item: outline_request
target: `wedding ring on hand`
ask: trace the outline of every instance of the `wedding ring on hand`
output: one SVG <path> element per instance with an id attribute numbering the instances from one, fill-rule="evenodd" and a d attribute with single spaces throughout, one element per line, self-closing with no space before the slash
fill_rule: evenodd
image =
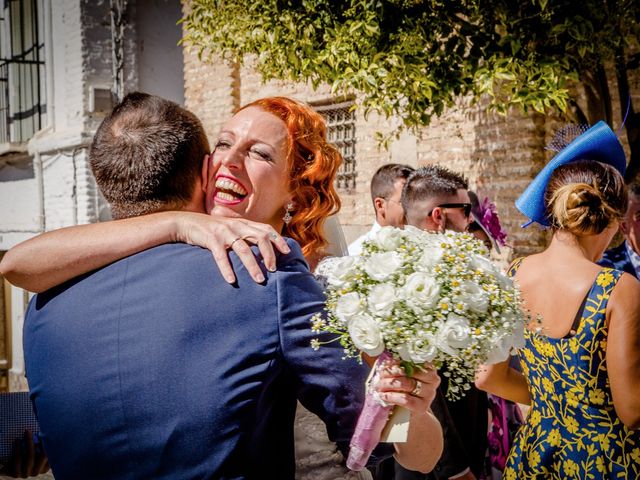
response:
<path id="1" fill-rule="evenodd" d="M 242 237 L 237 237 L 229 244 L 229 248 L 232 248 L 235 242 L 239 240 L 242 240 Z"/>
<path id="2" fill-rule="evenodd" d="M 268 233 L 270 234 L 268 235 L 270 239 L 275 241 L 276 240 L 278 239 L 278 234 L 274 232 L 270 232 L 272 233 Z"/>
<path id="3" fill-rule="evenodd" d="M 414 388 L 413 389 L 410 393 L 411 396 L 415 396 L 415 397 L 419 396 L 420 393 L 422 388 L 422 383 L 418 380 L 414 378 L 414 380 L 416 383 Z"/>

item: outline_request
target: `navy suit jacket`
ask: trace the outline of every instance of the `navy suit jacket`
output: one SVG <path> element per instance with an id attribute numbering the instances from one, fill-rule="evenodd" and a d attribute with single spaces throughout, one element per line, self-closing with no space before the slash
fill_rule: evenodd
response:
<path id="1" fill-rule="evenodd" d="M 24 333 L 26 371 L 46 453 L 56 479 L 226 479 L 264 478 L 294 479 L 293 422 L 297 399 L 324 420 L 331 440 L 347 443 L 363 403 L 364 382 L 369 369 L 353 360 L 342 360 L 343 351 L 336 341 L 313 352 L 308 342 L 319 335 L 311 333 L 309 318 L 323 307 L 324 295 L 310 273 L 297 243 L 288 241 L 293 253 L 279 258 L 276 273 L 265 271 L 266 283 L 256 285 L 235 255 L 231 255 L 238 282 L 233 286 L 225 283 L 207 250 L 182 244 L 168 244 L 139 253 L 34 297 L 26 315 Z"/>
<path id="2" fill-rule="evenodd" d="M 617 247 L 608 250 L 603 254 L 603 258 L 597 263 L 603 266 L 616 269 L 629 273 L 637 278 L 637 274 L 627 251 L 626 245 L 626 241 Z"/>

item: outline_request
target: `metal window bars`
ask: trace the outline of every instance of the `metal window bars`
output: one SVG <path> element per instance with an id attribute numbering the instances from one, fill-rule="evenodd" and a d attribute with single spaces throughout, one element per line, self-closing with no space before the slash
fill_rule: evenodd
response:
<path id="1" fill-rule="evenodd" d="M 343 162 L 336 176 L 336 187 L 341 190 L 348 192 L 352 192 L 355 188 L 357 172 L 356 171 L 356 136 L 355 113 L 352 109 L 354 101 L 347 101 L 345 102 L 313 105 L 314 109 L 324 116 L 327 123 L 327 133 L 328 141 L 336 146 L 342 155 Z"/>
<path id="2" fill-rule="evenodd" d="M 41 35 L 38 19 L 38 0 L 4 0 L 1 5 L 0 16 L 0 143 L 18 142 L 26 142 L 41 128 L 46 108 L 44 102 L 44 45 L 40 39 Z"/>

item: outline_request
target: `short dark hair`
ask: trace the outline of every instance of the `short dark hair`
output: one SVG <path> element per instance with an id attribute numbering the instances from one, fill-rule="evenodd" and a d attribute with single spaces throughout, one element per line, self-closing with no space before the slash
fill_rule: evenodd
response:
<path id="1" fill-rule="evenodd" d="M 379 168 L 372 177 L 370 189 L 372 201 L 375 201 L 376 198 L 381 198 L 388 199 L 393 193 L 396 182 L 401 179 L 406 180 L 415 170 L 411 167 L 407 165 L 392 163 L 386 164 Z"/>
<path id="2" fill-rule="evenodd" d="M 402 205 L 408 221 L 412 222 L 411 218 L 414 209 L 419 202 L 442 196 L 453 196 L 461 189 L 468 190 L 468 182 L 464 176 L 439 165 L 430 165 L 419 168 L 409 176 L 404 186 L 402 196 Z"/>
<path id="3" fill-rule="evenodd" d="M 168 208 L 180 208 L 191 200 L 195 184 L 200 173 L 204 156 L 210 151 L 208 141 L 201 123 L 195 115 L 175 103 L 159 97 L 140 92 L 134 92 L 127 95 L 102 122 L 93 139 L 89 155 L 90 164 L 98 185 L 110 205 L 114 218 L 132 217 Z"/>

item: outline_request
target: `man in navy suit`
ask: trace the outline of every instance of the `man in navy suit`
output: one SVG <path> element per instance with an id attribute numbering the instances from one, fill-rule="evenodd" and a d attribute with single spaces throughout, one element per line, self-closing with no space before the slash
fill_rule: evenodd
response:
<path id="1" fill-rule="evenodd" d="M 238 281 L 233 285 L 226 282 L 207 250 L 179 243 L 167 244 L 138 253 L 37 295 L 30 304 L 25 321 L 24 344 L 26 370 L 46 452 L 56 479 L 201 479 L 294 478 L 293 421 L 297 399 L 324 421 L 331 439 L 343 446 L 348 442 L 363 401 L 366 366 L 342 360 L 343 350 L 336 342 L 317 351 L 311 349 L 310 317 L 323 308 L 323 293 L 309 271 L 298 244 L 289 240 L 290 253 L 278 257 L 278 269 L 272 273 L 262 266 L 265 281 L 258 285 L 232 252 L 230 256 Z M 209 147 L 201 124 L 191 113 L 166 100 L 140 93 L 129 94 L 98 129 L 89 157 L 100 188 L 108 189 L 112 207 L 122 218 L 170 208 L 203 211 L 203 196 L 198 172 Z M 426 411 L 412 417 L 409 449 L 438 442 L 439 427 Z M 398 455 L 413 460 L 406 449 L 401 446 Z M 391 454 L 391 445 L 376 454 Z"/>
<path id="2" fill-rule="evenodd" d="M 628 186 L 629 192 L 629 201 L 628 208 L 624 217 L 620 224 L 620 229 L 625 239 L 619 246 L 610 249 L 605 252 L 599 264 L 608 267 L 617 269 L 629 273 L 637 278 L 640 278 L 640 183 L 633 183 Z"/>

